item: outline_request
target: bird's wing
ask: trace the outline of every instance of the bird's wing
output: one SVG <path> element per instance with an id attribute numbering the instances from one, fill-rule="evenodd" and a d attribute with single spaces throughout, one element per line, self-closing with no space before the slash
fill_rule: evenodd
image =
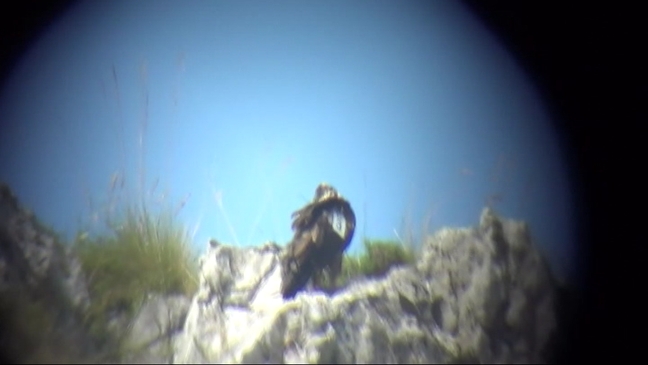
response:
<path id="1" fill-rule="evenodd" d="M 327 264 L 326 268 L 329 274 L 329 278 L 333 284 L 335 282 L 337 278 L 341 273 L 343 261 L 343 252 L 338 252 L 335 256 L 332 261 Z"/>
<path id="2" fill-rule="evenodd" d="M 293 218 L 292 229 L 295 231 L 308 229 L 310 227 L 314 224 L 316 220 L 320 218 L 322 212 L 325 210 L 335 206 L 335 205 L 342 206 L 344 210 L 352 213 L 349 202 L 342 198 L 330 198 L 323 201 L 310 203 L 301 209 L 292 213 L 291 217 Z M 353 217 L 354 221 L 355 217 Z"/>
<path id="3" fill-rule="evenodd" d="M 294 212 L 291 216 L 293 218 L 292 227 L 293 231 L 303 230 L 307 228 L 308 226 L 312 224 L 313 218 L 314 203 L 311 203 L 299 210 Z"/>
<path id="4" fill-rule="evenodd" d="M 352 239 L 355 231 L 356 219 L 355 214 L 353 210 L 348 202 L 343 208 L 343 214 L 345 218 L 346 228 L 346 233 L 344 251 L 349 246 Z"/>
<path id="5" fill-rule="evenodd" d="M 321 242 L 321 229 L 318 225 L 314 225 L 307 230 L 302 232 L 297 236 L 293 242 L 293 246 L 291 252 L 292 256 L 296 258 L 302 264 L 308 257 L 309 253 L 315 246 L 319 246 Z"/>
<path id="6" fill-rule="evenodd" d="M 283 262 L 283 271 L 282 292 L 284 297 L 293 295 L 305 285 L 308 279 L 318 271 L 322 269 L 320 260 L 317 255 L 321 255 L 329 223 L 328 218 L 324 213 L 327 209 L 339 207 L 344 215 L 346 227 L 344 241 L 341 252 L 335 254 L 332 262 L 325 265 L 334 279 L 341 272 L 342 254 L 350 242 L 355 225 L 355 217 L 350 205 L 346 200 L 339 198 L 331 198 L 323 201 L 312 203 L 293 213 L 293 222 L 292 227 L 295 232 L 294 238 L 288 246 L 288 250 Z"/>
<path id="7" fill-rule="evenodd" d="M 322 233 L 319 225 L 314 225 L 305 230 L 297 232 L 288 246 L 287 252 L 282 261 L 282 282 L 281 291 L 284 298 L 291 297 L 303 288 L 315 270 L 313 263 L 313 254 L 317 254 L 318 243 L 322 240 Z"/>

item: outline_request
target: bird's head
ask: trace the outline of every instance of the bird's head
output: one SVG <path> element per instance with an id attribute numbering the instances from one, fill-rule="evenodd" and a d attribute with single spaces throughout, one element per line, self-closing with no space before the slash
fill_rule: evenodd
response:
<path id="1" fill-rule="evenodd" d="M 337 198 L 341 196 L 334 187 L 325 182 L 322 182 L 317 186 L 314 198 L 314 201 L 317 202 L 326 200 L 330 198 Z"/>

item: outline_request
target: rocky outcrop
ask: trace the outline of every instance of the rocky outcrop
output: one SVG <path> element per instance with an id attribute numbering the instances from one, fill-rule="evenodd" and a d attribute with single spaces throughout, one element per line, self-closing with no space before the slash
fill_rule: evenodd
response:
<path id="1" fill-rule="evenodd" d="M 500 219 L 490 209 L 484 209 L 478 227 L 462 229 L 443 229 L 427 240 L 415 265 L 391 269 L 384 278 L 358 281 L 331 296 L 313 292 L 303 292 L 286 302 L 279 296 L 281 247 L 269 244 L 262 247 L 236 248 L 212 241 L 201 259 L 201 281 L 199 293 L 193 298 L 183 330 L 174 341 L 174 363 L 421 363 L 476 362 L 522 363 L 544 361 L 548 343 L 556 328 L 554 306 L 555 292 L 547 265 L 532 244 L 527 227 L 524 223 Z"/>
<path id="2" fill-rule="evenodd" d="M 1 353 L 8 359 L 20 362 L 56 362 L 77 361 L 88 358 L 95 349 L 87 340 L 88 335 L 84 332 L 80 314 L 88 305 L 88 293 L 80 264 L 68 247 L 58 241 L 56 235 L 41 225 L 31 212 L 19 206 L 18 201 L 6 185 L 0 185 L 0 321 L 1 325 L 0 334 Z"/>
<path id="3" fill-rule="evenodd" d="M 381 278 L 356 280 L 332 295 L 309 291 L 300 292 L 293 300 L 283 300 L 279 292 L 281 277 L 279 263 L 284 248 L 274 244 L 245 248 L 234 247 L 211 241 L 201 259 L 199 292 L 192 298 L 152 294 L 132 320 L 113 321 L 129 335 L 123 362 L 152 363 L 429 363 L 483 362 L 516 363 L 543 362 L 548 359 L 548 346 L 557 328 L 554 306 L 556 291 L 547 265 L 532 243 L 526 223 L 498 218 L 490 209 L 484 209 L 477 227 L 457 229 L 442 229 L 424 242 L 415 265 L 393 268 Z M 80 315 L 90 302 L 81 267 L 69 248 L 57 241 L 56 236 L 40 225 L 33 215 L 22 208 L 6 186 L 0 185 L 0 342 L 5 362 L 97 362 L 99 351 L 88 335 Z"/>

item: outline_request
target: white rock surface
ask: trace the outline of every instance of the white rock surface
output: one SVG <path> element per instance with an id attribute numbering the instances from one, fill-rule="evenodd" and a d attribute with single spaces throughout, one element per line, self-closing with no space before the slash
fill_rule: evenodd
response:
<path id="1" fill-rule="evenodd" d="M 490 209 L 484 209 L 477 227 L 441 230 L 427 240 L 413 266 L 393 269 L 380 279 L 356 281 L 331 296 L 314 292 L 301 292 L 292 300 L 284 301 L 279 294 L 281 279 L 279 264 L 282 248 L 271 243 L 260 247 L 237 248 L 211 241 L 201 259 L 199 292 L 192 298 L 169 296 L 152 296 L 129 326 L 132 345 L 142 347 L 137 355 L 124 361 L 146 363 L 436 363 L 463 362 L 498 363 L 536 363 L 546 361 L 546 347 L 556 330 L 556 289 L 547 265 L 531 241 L 526 224 L 496 217 Z M 69 249 L 56 242 L 55 237 L 40 225 L 29 212 L 19 207 L 16 199 L 5 185 L 0 185 L 0 295 L 23 293 L 35 301 L 46 303 L 57 316 L 56 335 L 62 339 L 48 348 L 56 350 L 74 349 L 75 354 L 46 355 L 53 361 L 91 357 L 96 352 L 75 313 L 87 306 L 88 294 L 80 266 Z M 5 345 L 21 341 L 10 333 L 0 333 Z"/>
<path id="2" fill-rule="evenodd" d="M 183 330 L 175 337 L 173 362 L 178 363 L 442 363 L 458 361 L 521 363 L 543 361 L 544 348 L 555 329 L 554 292 L 547 266 L 531 243 L 525 223 L 501 220 L 486 208 L 477 227 L 468 229 L 444 229 L 428 239 L 415 266 L 392 269 L 384 278 L 357 282 L 330 297 L 321 293 L 303 292 L 290 301 L 283 301 L 278 292 L 280 282 L 279 263 L 280 247 L 268 245 L 262 247 L 237 248 L 212 242 L 201 260 L 201 280 L 199 293 L 193 298 Z"/>

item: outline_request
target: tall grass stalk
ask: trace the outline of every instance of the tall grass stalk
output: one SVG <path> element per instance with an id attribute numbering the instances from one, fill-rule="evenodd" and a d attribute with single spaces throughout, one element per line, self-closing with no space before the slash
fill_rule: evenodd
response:
<path id="1" fill-rule="evenodd" d="M 87 323 L 98 338 L 109 338 L 121 345 L 125 329 L 116 332 L 109 330 L 111 321 L 118 317 L 129 321 L 150 294 L 168 295 L 173 294 L 192 295 L 197 289 L 197 262 L 192 246 L 193 233 L 188 230 L 179 219 L 179 215 L 189 199 L 189 194 L 177 204 L 173 204 L 164 192 L 159 200 L 155 195 L 160 183 L 159 177 L 148 188 L 146 180 L 146 138 L 149 131 L 149 94 L 147 63 L 143 60 L 140 70 L 141 104 L 137 142 L 139 155 L 137 187 L 129 195 L 126 170 L 125 122 L 122 111 L 122 94 L 120 89 L 117 68 L 113 65 L 112 70 L 117 106 L 120 155 L 120 168 L 111 175 L 107 191 L 108 198 L 105 205 L 97 206 L 89 193 L 87 197 L 92 215 L 98 216 L 103 229 L 98 231 L 80 231 L 72 245 L 80 260 L 88 281 L 91 303 L 86 315 Z"/>

